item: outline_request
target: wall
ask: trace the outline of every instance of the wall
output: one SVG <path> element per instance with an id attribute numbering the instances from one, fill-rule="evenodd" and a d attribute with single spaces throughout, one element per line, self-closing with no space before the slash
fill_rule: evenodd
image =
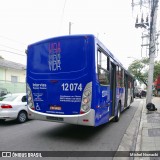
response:
<path id="1" fill-rule="evenodd" d="M 15 93 L 26 92 L 26 71 L 24 70 L 19 70 L 7 68 L 2 68 L 1 66 L 0 71 L 0 88 L 5 88 L 9 91 L 7 92 Z M 11 82 L 11 76 L 17 76 L 18 78 L 17 80 L 19 81 L 16 83 Z"/>

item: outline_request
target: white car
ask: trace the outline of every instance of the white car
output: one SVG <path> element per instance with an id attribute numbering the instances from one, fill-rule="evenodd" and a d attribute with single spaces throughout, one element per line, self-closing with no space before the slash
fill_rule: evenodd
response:
<path id="1" fill-rule="evenodd" d="M 1 121 L 8 120 L 12 120 L 17 119 L 17 121 L 21 123 L 25 122 L 28 118 L 28 114 L 27 103 L 26 93 L 14 93 L 16 94 L 11 94 L 11 95 L 5 98 L 1 101 L 0 102 L 0 119 Z"/>

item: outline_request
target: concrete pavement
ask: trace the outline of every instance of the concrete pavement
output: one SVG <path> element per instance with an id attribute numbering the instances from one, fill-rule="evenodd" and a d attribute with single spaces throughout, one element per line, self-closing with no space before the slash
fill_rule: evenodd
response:
<path id="1" fill-rule="evenodd" d="M 140 153 L 138 156 L 124 157 L 115 157 L 112 159 L 117 160 L 128 160 L 132 159 L 137 160 L 160 160 L 160 97 L 153 97 L 152 102 L 156 106 L 157 110 L 158 111 L 148 111 L 146 108 L 146 99 L 144 98 L 142 99 L 134 116 L 130 124 L 125 133 L 117 151 L 131 151 L 136 153 Z M 142 153 L 146 153 L 149 151 L 158 151 L 158 157 L 154 157 L 142 156 L 144 154 L 140 154 Z"/>
<path id="2" fill-rule="evenodd" d="M 136 145 L 135 151 L 159 151 L 159 155 L 160 153 L 160 97 L 153 97 L 152 102 L 156 106 L 157 110 L 158 111 L 148 111 L 146 108 L 146 99 L 143 99 L 142 113 L 140 123 Z M 156 160 L 160 159 L 160 154 L 159 157 L 146 157 L 142 159 L 151 160 Z M 137 160 L 142 158 L 136 157 L 138 158 L 134 158 Z"/>
<path id="3" fill-rule="evenodd" d="M 144 103 L 144 106 L 142 110 L 142 116 L 139 131 L 139 136 L 141 136 L 141 140 L 142 141 L 138 142 L 137 141 L 136 150 L 145 151 L 160 151 L 160 97 L 154 97 L 152 101 L 155 105 L 157 109 L 157 111 L 148 111 L 145 107 L 145 102 L 143 99 Z"/>

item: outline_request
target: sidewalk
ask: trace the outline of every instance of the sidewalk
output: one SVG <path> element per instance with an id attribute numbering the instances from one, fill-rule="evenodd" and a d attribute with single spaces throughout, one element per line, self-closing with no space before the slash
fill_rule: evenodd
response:
<path id="1" fill-rule="evenodd" d="M 146 99 L 141 99 L 141 101 L 135 114 L 131 122 L 124 135 L 117 151 L 133 151 L 141 153 L 141 151 L 143 152 L 144 150 L 144 153 L 148 151 L 159 151 L 160 154 L 160 151 L 160 97 L 153 97 L 152 102 L 155 106 L 157 109 L 157 111 L 148 111 L 146 108 Z M 145 157 L 141 156 L 127 157 L 114 157 L 113 160 L 160 160 L 160 156 L 160 155 L 158 155 L 159 157 Z"/>
<path id="2" fill-rule="evenodd" d="M 140 126 L 138 131 L 138 135 L 136 144 L 136 148 L 135 151 L 160 151 L 160 97 L 153 97 L 152 102 L 156 106 L 157 110 L 158 111 L 148 111 L 146 108 L 146 99 L 143 100 L 142 113 L 140 122 Z M 148 160 L 156 160 L 160 159 L 160 157 L 155 157 L 151 158 L 148 157 L 144 158 L 135 158 L 135 160 L 143 159 Z"/>

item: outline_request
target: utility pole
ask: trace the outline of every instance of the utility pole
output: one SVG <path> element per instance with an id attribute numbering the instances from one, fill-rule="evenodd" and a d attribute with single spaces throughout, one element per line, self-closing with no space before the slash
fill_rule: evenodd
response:
<path id="1" fill-rule="evenodd" d="M 154 66 L 155 53 L 156 49 L 156 28 L 157 16 L 158 4 L 158 0 L 152 0 L 151 8 L 151 12 L 150 19 L 151 17 L 150 26 L 150 35 L 149 52 L 149 64 L 148 81 L 147 93 L 146 104 L 153 102 L 152 101 L 152 96 L 153 92 L 152 94 L 153 86 L 152 88 L 153 82 Z"/>
<path id="2" fill-rule="evenodd" d="M 136 5 L 140 5 L 140 7 L 141 9 L 143 5 L 148 3 L 148 4 L 150 11 L 150 23 L 147 21 L 149 21 L 149 17 L 147 15 L 146 20 L 146 22 L 144 22 L 143 16 L 143 12 L 141 17 L 141 21 L 139 24 L 138 19 L 138 15 L 137 17 L 135 27 L 137 28 L 141 27 L 142 28 L 149 29 L 149 66 L 148 79 L 147 94 L 146 101 L 146 105 L 150 103 L 152 103 L 152 90 L 153 90 L 152 86 L 153 82 L 154 64 L 155 55 L 156 47 L 156 29 L 157 19 L 158 1 L 160 0 L 144 0 L 140 0 L 139 3 L 134 3 L 134 0 L 132 0 L 132 6 L 134 7 Z"/>

